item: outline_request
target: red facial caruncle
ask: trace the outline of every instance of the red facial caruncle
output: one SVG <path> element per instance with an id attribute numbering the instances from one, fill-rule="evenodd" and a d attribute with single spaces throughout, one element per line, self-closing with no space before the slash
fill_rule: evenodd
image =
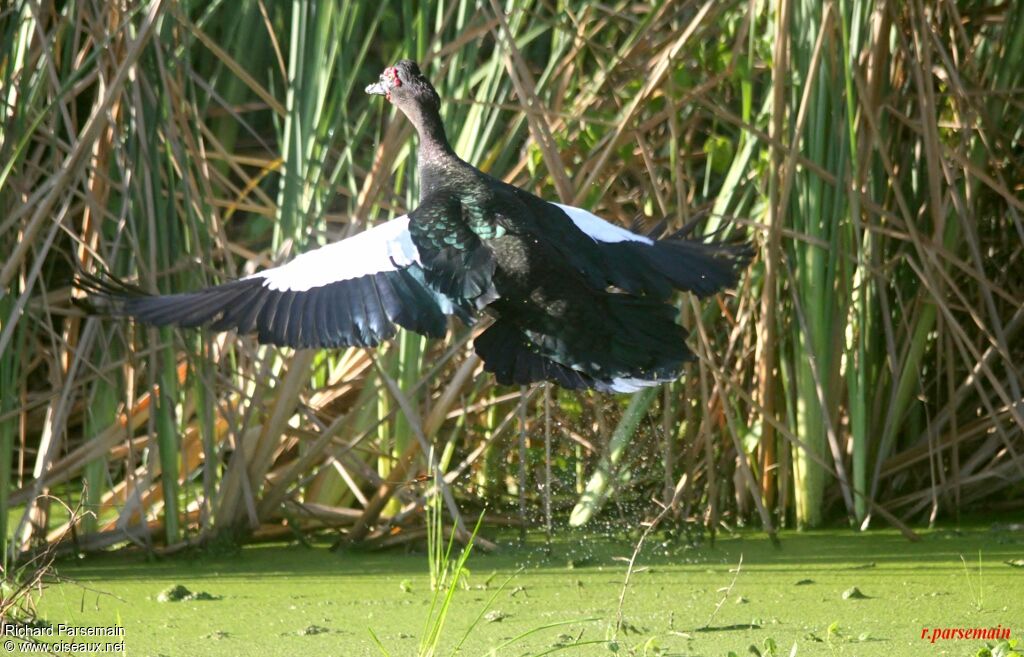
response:
<path id="1" fill-rule="evenodd" d="M 399 77 L 397 67 L 388 68 L 385 73 L 391 83 L 389 89 L 385 95 L 386 99 L 390 102 L 391 98 L 390 88 L 400 87 L 402 83 Z"/>

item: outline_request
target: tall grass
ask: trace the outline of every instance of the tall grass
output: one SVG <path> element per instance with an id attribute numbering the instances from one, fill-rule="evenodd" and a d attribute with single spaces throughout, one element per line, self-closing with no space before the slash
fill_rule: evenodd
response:
<path id="1" fill-rule="evenodd" d="M 647 500 L 678 488 L 672 513 L 716 526 L 720 520 L 788 525 L 918 523 L 976 508 L 1020 508 L 1024 463 L 1021 331 L 1024 319 L 1020 77 L 1024 62 L 1024 9 L 1014 3 L 771 0 L 585 3 L 498 2 L 344 3 L 37 3 L 14 0 L 0 12 L 0 437 L 0 503 L 20 519 L 1 534 L 14 555 L 62 534 L 65 523 L 39 495 L 82 498 L 96 518 L 76 527 L 80 548 L 95 549 L 123 542 L 174 546 L 236 532 L 272 537 L 299 528 L 340 530 L 346 540 L 390 544 L 417 535 L 422 505 L 410 481 L 429 469 L 422 445 L 434 444 L 445 463 L 445 487 L 466 506 L 487 497 L 499 512 L 488 521 L 513 522 L 517 486 L 532 509 L 549 502 L 554 519 L 593 519 L 612 503 L 639 515 L 653 510 Z M 663 394 L 628 399 L 560 391 L 545 405 L 537 393 L 495 387 L 468 347 L 473 331 L 454 324 L 443 342 L 402 334 L 372 359 L 366 351 L 296 352 L 258 347 L 250 337 L 152 329 L 84 316 L 71 302 L 74 268 L 109 271 L 155 292 L 180 291 L 243 275 L 408 210 L 418 196 L 411 127 L 387 105 L 362 95 L 363 86 L 398 57 L 417 57 L 445 99 L 443 114 L 457 152 L 482 168 L 550 199 L 573 200 L 618 223 L 748 234 L 760 253 L 736 290 L 701 304 L 678 299 L 700 361 Z M 512 437 L 524 410 L 523 451 Z"/>

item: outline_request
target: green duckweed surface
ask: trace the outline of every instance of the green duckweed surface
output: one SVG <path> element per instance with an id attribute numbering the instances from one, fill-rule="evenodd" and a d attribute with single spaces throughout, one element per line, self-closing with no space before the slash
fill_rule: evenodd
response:
<path id="1" fill-rule="evenodd" d="M 1024 569 L 1007 563 L 1024 558 L 1024 532 L 988 527 L 926 531 L 916 544 L 891 531 L 784 533 L 779 548 L 757 533 L 719 536 L 715 544 L 692 547 L 648 541 L 625 597 L 623 628 L 616 644 L 589 644 L 556 652 L 561 655 L 753 655 L 752 645 L 766 656 L 773 641 L 779 655 L 809 655 L 852 656 L 973 655 L 984 641 L 921 639 L 935 627 L 1009 627 L 1016 639 L 1024 634 Z M 40 615 L 52 622 L 84 626 L 122 625 L 127 655 L 205 656 L 380 655 L 369 634 L 370 627 L 393 656 L 414 655 L 431 599 L 425 554 L 413 552 L 331 552 L 318 543 L 314 546 L 252 545 L 228 554 L 207 552 L 153 560 L 134 554 L 105 554 L 56 564 L 63 582 L 46 588 L 39 602 Z M 512 576 L 458 654 L 480 656 L 523 632 L 561 621 L 577 621 L 537 632 L 496 653 L 501 656 L 541 655 L 569 642 L 604 640 L 614 619 L 632 542 L 617 539 L 562 536 L 547 547 L 537 538 L 520 547 L 507 540 L 499 553 L 473 552 L 467 588 L 457 591 L 438 655 L 448 655 L 503 579 Z M 178 585 L 197 595 L 174 602 L 158 599 Z"/>

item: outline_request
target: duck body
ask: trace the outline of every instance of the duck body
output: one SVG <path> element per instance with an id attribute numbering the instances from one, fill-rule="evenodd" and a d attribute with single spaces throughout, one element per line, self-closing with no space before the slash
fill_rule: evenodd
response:
<path id="1" fill-rule="evenodd" d="M 686 331 L 676 323 L 676 309 L 666 301 L 675 290 L 689 290 L 703 297 L 735 283 L 739 269 L 751 257 L 745 244 L 714 244 L 674 238 L 658 240 L 617 227 L 583 209 L 552 203 L 486 174 L 460 159 L 449 146 L 439 114 L 440 99 L 414 63 L 404 60 L 387 69 L 367 93 L 384 95 L 410 119 L 419 134 L 418 163 L 421 192 L 418 206 L 408 214 L 341 241 L 304 254 L 282 266 L 197 292 L 158 296 L 132 294 L 123 289 L 93 289 L 108 311 L 155 325 L 200 326 L 256 333 L 261 342 L 301 347 L 373 346 L 392 337 L 399 326 L 433 337 L 444 336 L 449 315 L 471 324 L 482 314 L 495 321 L 474 339 L 475 351 L 501 384 L 526 384 L 547 379 L 568 388 L 630 393 L 678 377 L 683 364 L 695 358 L 685 343 Z"/>
<path id="2" fill-rule="evenodd" d="M 643 382 L 654 383 L 675 378 L 683 363 L 693 358 L 685 343 L 686 332 L 675 323 L 675 310 L 661 299 L 610 292 L 607 286 L 618 283 L 642 292 L 642 286 L 629 281 L 606 262 L 596 240 L 575 225 L 562 208 L 484 174 L 451 154 L 421 158 L 420 176 L 427 182 L 418 206 L 409 216 L 409 233 L 420 255 L 428 284 L 470 313 L 482 310 L 496 321 L 475 340 L 476 351 L 502 384 L 524 384 L 549 378 L 568 388 L 595 388 L 606 391 L 631 391 Z"/>

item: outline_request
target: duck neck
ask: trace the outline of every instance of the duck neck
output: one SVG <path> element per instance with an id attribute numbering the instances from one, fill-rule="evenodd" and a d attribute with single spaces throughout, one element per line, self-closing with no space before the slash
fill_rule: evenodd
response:
<path id="1" fill-rule="evenodd" d="M 454 155 L 454 152 L 448 142 L 443 124 L 439 115 L 435 110 L 419 107 L 415 107 L 408 117 L 416 129 L 420 140 L 419 149 L 421 153 L 427 151 L 447 155 Z"/>
<path id="2" fill-rule="evenodd" d="M 443 179 L 445 170 L 450 168 L 450 164 L 460 161 L 448 141 L 443 124 L 439 115 L 435 110 L 418 107 L 407 113 L 419 136 L 417 158 L 422 190 L 422 194 L 430 193 Z"/>

